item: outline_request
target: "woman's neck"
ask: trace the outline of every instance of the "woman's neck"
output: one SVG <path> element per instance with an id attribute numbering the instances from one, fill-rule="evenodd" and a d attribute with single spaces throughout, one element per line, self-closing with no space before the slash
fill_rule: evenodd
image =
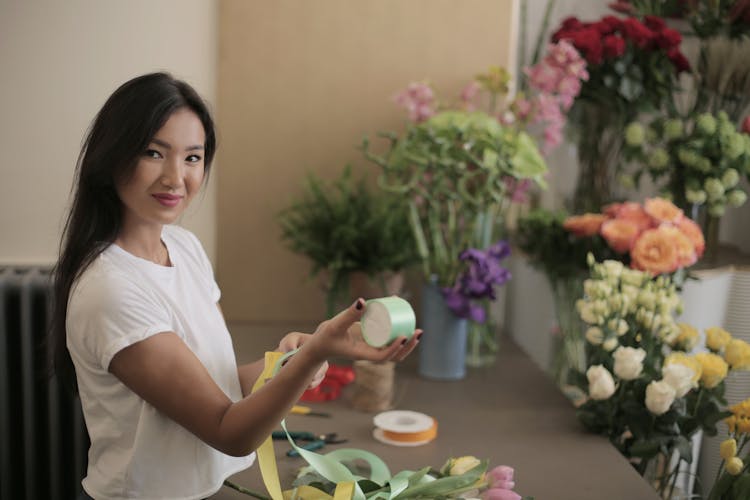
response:
<path id="1" fill-rule="evenodd" d="M 141 258 L 163 266 L 170 266 L 169 254 L 165 245 L 161 239 L 163 225 L 135 226 L 129 226 L 126 222 L 115 240 L 116 244 L 131 254 Z"/>

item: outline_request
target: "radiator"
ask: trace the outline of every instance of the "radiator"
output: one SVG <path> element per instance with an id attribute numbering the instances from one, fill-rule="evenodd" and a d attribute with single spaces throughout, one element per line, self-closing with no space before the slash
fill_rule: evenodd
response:
<path id="1" fill-rule="evenodd" d="M 68 391 L 59 386 L 57 380 L 48 376 L 48 370 L 51 348 L 45 341 L 52 303 L 49 270 L 40 268 L 0 268 L 0 500 L 75 499 L 81 489 L 80 483 L 86 471 L 86 457 L 89 444 L 79 400 Z"/>

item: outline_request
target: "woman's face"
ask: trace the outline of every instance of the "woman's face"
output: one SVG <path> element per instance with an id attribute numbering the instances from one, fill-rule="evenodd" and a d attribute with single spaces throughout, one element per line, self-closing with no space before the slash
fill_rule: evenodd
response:
<path id="1" fill-rule="evenodd" d="M 116 184 L 117 192 L 124 208 L 124 223 L 131 225 L 160 225 L 173 223 L 184 211 L 193 197 L 200 189 L 204 175 L 204 155 L 205 133 L 202 123 L 194 112 L 185 107 L 174 112 L 156 133 L 150 143 L 140 156 L 131 176 Z"/>

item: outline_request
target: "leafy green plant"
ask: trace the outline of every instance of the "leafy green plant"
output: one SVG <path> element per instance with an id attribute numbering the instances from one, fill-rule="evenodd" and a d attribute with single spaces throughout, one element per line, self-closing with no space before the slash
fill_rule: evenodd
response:
<path id="1" fill-rule="evenodd" d="M 311 276 L 315 277 L 322 271 L 327 271 L 330 280 L 327 301 L 328 314 L 332 314 L 337 298 L 347 289 L 347 279 L 352 272 L 361 271 L 372 277 L 387 271 L 400 271 L 417 261 L 416 248 L 409 223 L 405 204 L 396 196 L 377 190 L 368 189 L 365 176 L 354 179 L 349 164 L 337 179 L 329 183 L 325 182 L 312 173 L 308 174 L 303 192 L 286 208 L 279 213 L 279 220 L 282 231 L 282 238 L 288 248 L 294 252 L 308 257 L 312 262 Z"/>
<path id="2" fill-rule="evenodd" d="M 614 253 L 603 238 L 597 235 L 585 238 L 578 237 L 562 226 L 568 215 L 565 211 L 551 211 L 543 209 L 535 209 L 520 218 L 513 241 L 527 256 L 531 265 L 545 274 L 553 286 L 560 281 L 579 277 L 588 272 L 587 254 L 592 253 L 598 260 L 613 259 L 623 259 L 623 257 Z"/>
<path id="3" fill-rule="evenodd" d="M 512 201 L 509 185 L 521 180 L 529 180 L 542 185 L 547 167 L 533 140 L 526 133 L 501 126 L 495 118 L 480 112 L 444 111 L 419 124 L 409 126 L 403 135 L 379 134 L 390 140 L 390 146 L 384 155 L 373 154 L 366 139 L 362 148 L 366 158 L 381 167 L 380 186 L 386 191 L 402 196 L 409 201 L 409 218 L 419 252 L 425 278 L 435 275 L 440 286 L 453 286 L 464 265 L 458 256 L 469 247 L 486 249 L 496 238 L 502 216 Z"/>

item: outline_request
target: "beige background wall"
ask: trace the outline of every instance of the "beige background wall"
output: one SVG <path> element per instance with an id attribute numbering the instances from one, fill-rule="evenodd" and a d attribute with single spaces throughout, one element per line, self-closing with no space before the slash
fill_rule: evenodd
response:
<path id="1" fill-rule="evenodd" d="M 490 65 L 514 66 L 515 0 L 475 0 L 466 3 L 453 0 L 386 0 L 372 1 L 328 0 L 324 2 L 222 0 L 220 4 L 219 121 L 222 139 L 219 151 L 220 169 L 218 206 L 218 278 L 223 290 L 222 304 L 227 317 L 236 322 L 269 323 L 320 320 L 324 310 L 322 294 L 313 282 L 305 281 L 309 271 L 308 261 L 287 251 L 280 241 L 276 215 L 299 190 L 307 169 L 329 178 L 337 175 L 348 160 L 365 165 L 355 148 L 365 136 L 381 130 L 400 130 L 406 116 L 390 101 L 395 93 L 414 80 L 430 79 L 445 97 L 455 97 L 463 85 Z"/>
<path id="2" fill-rule="evenodd" d="M 80 144 L 90 121 L 111 92 L 124 81 L 143 73 L 158 70 L 167 70 L 189 81 L 211 102 L 215 101 L 217 46 L 217 3 L 213 0 L 65 0 L 0 0 L 0 149 L 3 153 L 0 181 L 0 264 L 51 263 L 56 259 L 59 236 Z M 193 206 L 183 222 L 200 237 L 211 257 L 215 257 L 215 196 L 210 188 L 205 197 Z"/>

